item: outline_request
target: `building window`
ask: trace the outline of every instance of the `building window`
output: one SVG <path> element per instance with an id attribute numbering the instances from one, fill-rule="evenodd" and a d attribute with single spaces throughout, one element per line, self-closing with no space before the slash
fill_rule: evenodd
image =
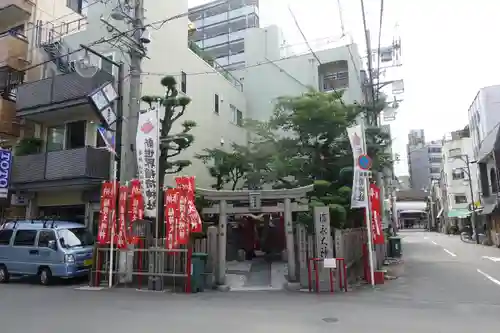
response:
<path id="1" fill-rule="evenodd" d="M 441 153 L 442 150 L 441 147 L 429 147 L 428 150 L 429 153 Z"/>
<path id="2" fill-rule="evenodd" d="M 323 78 L 323 91 L 332 91 L 334 90 L 348 88 L 349 84 L 348 76 L 348 72 L 346 71 L 341 71 L 343 72 L 329 73 L 325 74 Z"/>
<path id="3" fill-rule="evenodd" d="M 429 160 L 430 163 L 439 164 L 442 162 L 442 158 L 440 157 L 430 157 Z"/>
<path id="4" fill-rule="evenodd" d="M 181 90 L 183 93 L 187 93 L 187 77 L 186 73 L 182 71 L 181 74 Z"/>
<path id="5" fill-rule="evenodd" d="M 220 95 L 216 94 L 214 96 L 214 112 L 217 114 L 219 114 L 220 110 L 219 109 L 219 96 Z"/>
<path id="6" fill-rule="evenodd" d="M 440 173 L 440 168 L 430 168 L 429 170 L 431 174 L 436 174 Z"/>
<path id="7" fill-rule="evenodd" d="M 49 152 L 62 150 L 64 149 L 65 133 L 65 125 L 58 125 L 60 126 L 49 127 L 47 130 L 47 141 L 46 151 Z"/>
<path id="8" fill-rule="evenodd" d="M 452 173 L 452 178 L 453 180 L 457 180 L 464 179 L 465 178 L 465 174 L 463 169 L 454 169 Z"/>
<path id="9" fill-rule="evenodd" d="M 73 149 L 82 148 L 86 146 L 85 142 L 86 134 L 86 121 L 76 121 L 78 122 L 73 122 L 62 125 L 54 126 L 47 129 L 47 140 L 46 150 L 47 152 L 64 150 L 65 149 Z"/>
<path id="10" fill-rule="evenodd" d="M 76 121 L 78 122 L 73 122 L 66 124 L 66 142 L 65 149 L 74 149 L 81 148 L 85 147 L 86 122 L 87 121 Z"/>
<path id="11" fill-rule="evenodd" d="M 490 177 L 492 193 L 497 193 L 498 191 L 498 182 L 495 168 L 491 168 L 490 171 Z"/>
<path id="12" fill-rule="evenodd" d="M 456 204 L 463 204 L 467 203 L 467 197 L 464 195 L 454 195 L 454 199 Z"/>
<path id="13" fill-rule="evenodd" d="M 236 124 L 239 126 L 243 126 L 243 116 L 242 111 L 238 110 L 236 112 Z"/>
<path id="14" fill-rule="evenodd" d="M 66 2 L 67 7 L 68 7 L 77 13 L 82 14 L 80 15 L 86 16 L 87 14 L 87 7 L 89 6 L 88 1 L 89 0 L 67 0 Z"/>

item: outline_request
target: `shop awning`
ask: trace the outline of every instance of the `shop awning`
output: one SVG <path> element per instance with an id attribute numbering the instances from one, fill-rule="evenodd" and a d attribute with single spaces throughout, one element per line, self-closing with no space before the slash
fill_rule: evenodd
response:
<path id="1" fill-rule="evenodd" d="M 440 218 L 444 210 L 444 208 L 441 208 L 436 217 L 436 218 Z"/>
<path id="2" fill-rule="evenodd" d="M 495 203 L 490 203 L 492 204 L 488 204 L 484 205 L 483 209 L 477 213 L 480 215 L 488 215 L 492 213 L 495 209 L 497 206 L 497 204 Z"/>
<path id="3" fill-rule="evenodd" d="M 449 211 L 448 212 L 448 217 L 453 218 L 465 218 L 471 215 L 471 212 L 467 209 L 453 209 Z"/>

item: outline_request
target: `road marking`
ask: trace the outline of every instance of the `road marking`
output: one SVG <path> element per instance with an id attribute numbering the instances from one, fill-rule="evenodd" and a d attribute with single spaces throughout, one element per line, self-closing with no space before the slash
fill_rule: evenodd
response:
<path id="1" fill-rule="evenodd" d="M 450 251 L 445 248 L 443 248 L 444 251 L 450 255 L 450 256 L 454 257 L 458 256 L 456 254 Z"/>
<path id="2" fill-rule="evenodd" d="M 492 261 L 496 262 L 500 262 L 500 258 L 498 257 L 482 256 L 482 258 L 491 260 Z"/>
<path id="3" fill-rule="evenodd" d="M 431 241 L 434 245 L 438 245 L 435 241 Z"/>
<path id="4" fill-rule="evenodd" d="M 426 240 L 430 239 L 429 238 L 425 236 L 424 239 Z"/>
<path id="5" fill-rule="evenodd" d="M 479 273 L 488 279 L 492 282 L 500 286 L 500 281 L 494 278 L 488 274 L 484 272 L 479 269 L 477 269 L 478 274 Z"/>

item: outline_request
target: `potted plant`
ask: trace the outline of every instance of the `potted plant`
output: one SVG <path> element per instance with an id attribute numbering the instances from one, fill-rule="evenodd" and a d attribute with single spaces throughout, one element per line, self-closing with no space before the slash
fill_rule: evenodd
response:
<path id="1" fill-rule="evenodd" d="M 44 141 L 38 138 L 22 138 L 18 143 L 15 148 L 15 153 L 17 156 L 21 156 L 35 154 L 40 153 L 42 148 L 43 142 Z"/>

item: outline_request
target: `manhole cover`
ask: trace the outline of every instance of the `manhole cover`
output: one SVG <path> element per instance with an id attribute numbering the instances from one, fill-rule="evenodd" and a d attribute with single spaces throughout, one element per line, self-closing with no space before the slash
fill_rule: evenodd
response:
<path id="1" fill-rule="evenodd" d="M 323 318 L 322 320 L 327 323 L 334 323 L 338 322 L 338 318 L 330 317 L 326 317 L 328 318 Z"/>

